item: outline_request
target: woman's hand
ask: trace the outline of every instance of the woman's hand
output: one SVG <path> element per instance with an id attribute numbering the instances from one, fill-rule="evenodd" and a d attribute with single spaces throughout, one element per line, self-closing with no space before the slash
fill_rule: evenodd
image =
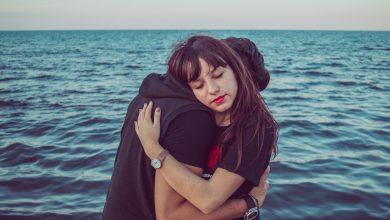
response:
<path id="1" fill-rule="evenodd" d="M 160 134 L 160 123 L 161 109 L 157 107 L 154 113 L 154 120 L 152 121 L 151 117 L 151 113 L 153 105 L 152 101 L 150 101 L 149 104 L 145 103 L 142 109 L 139 110 L 138 120 L 134 122 L 135 126 L 135 130 L 140 140 L 145 152 L 149 158 L 155 158 L 162 151 L 162 147 L 160 146 L 158 141 Z"/>
<path id="2" fill-rule="evenodd" d="M 252 196 L 257 199 L 259 203 L 259 207 L 262 207 L 263 204 L 267 194 L 267 191 L 269 187 L 268 181 L 267 181 L 270 170 L 270 166 L 268 166 L 261 177 L 260 181 L 259 186 L 252 188 L 252 190 L 248 193 Z"/>

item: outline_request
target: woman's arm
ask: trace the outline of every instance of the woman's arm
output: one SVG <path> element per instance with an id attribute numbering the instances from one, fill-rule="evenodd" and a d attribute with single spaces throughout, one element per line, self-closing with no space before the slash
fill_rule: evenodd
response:
<path id="1" fill-rule="evenodd" d="M 210 180 L 206 180 L 194 174 L 174 158 L 173 156 L 169 155 L 164 161 L 162 167 L 158 170 L 171 187 L 196 207 L 206 214 L 210 213 L 223 204 L 239 187 L 244 182 L 244 178 L 231 172 L 221 169 L 217 169 L 213 176 Z"/>
<path id="2" fill-rule="evenodd" d="M 238 188 L 244 181 L 244 178 L 236 174 L 220 168 L 216 170 L 212 178 L 208 182 L 190 171 L 173 157 L 170 154 L 165 160 L 162 167 L 159 170 L 169 185 L 190 202 L 204 213 L 210 213 L 223 204 Z M 159 108 L 156 108 L 153 123 L 151 117 L 152 103 L 147 104 L 146 103 L 141 111 L 140 109 L 138 120 L 135 124 L 136 133 L 139 137 L 146 154 L 152 159 L 157 157 L 164 148 L 157 142 L 160 134 L 160 120 L 161 112 Z"/>
<path id="3" fill-rule="evenodd" d="M 192 204 L 187 201 L 180 200 L 181 196 L 176 191 L 171 188 L 163 177 L 159 169 L 156 173 L 155 195 L 156 213 L 157 219 L 194 219 L 205 220 L 232 219 L 242 217 L 248 209 L 246 202 L 242 199 L 230 199 L 225 202 L 219 207 L 212 212 L 208 214 L 202 212 Z M 267 180 L 269 172 L 269 166 L 260 179 L 259 186 L 253 188 L 249 194 L 250 194 L 257 199 L 259 207 L 262 207 L 265 200 L 268 188 Z M 176 199 L 176 204 L 171 204 L 174 203 L 175 198 L 179 198 L 179 200 Z M 191 170 L 191 167 L 187 167 Z"/>
<path id="4" fill-rule="evenodd" d="M 204 220 L 216 220 L 233 219 L 238 218 L 244 216 L 244 214 L 248 209 L 246 203 L 243 199 L 228 200 L 222 205 L 214 211 L 208 214 L 205 214 L 189 202 L 187 201 L 170 186 L 166 181 L 158 169 L 155 176 L 155 192 L 154 196 L 156 216 L 157 220 L 191 219 Z M 197 175 L 201 175 L 202 169 L 188 165 L 182 164 Z M 264 194 L 266 193 L 266 189 L 267 188 L 263 187 L 259 190 L 265 191 Z M 259 200 L 261 201 L 261 197 Z"/>

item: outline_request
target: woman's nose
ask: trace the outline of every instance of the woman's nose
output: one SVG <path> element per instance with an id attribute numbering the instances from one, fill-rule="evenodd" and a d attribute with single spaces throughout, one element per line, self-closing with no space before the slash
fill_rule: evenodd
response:
<path id="1" fill-rule="evenodd" d="M 208 89 L 210 94 L 214 94 L 218 93 L 220 89 L 219 85 L 211 80 L 208 84 L 209 89 Z"/>

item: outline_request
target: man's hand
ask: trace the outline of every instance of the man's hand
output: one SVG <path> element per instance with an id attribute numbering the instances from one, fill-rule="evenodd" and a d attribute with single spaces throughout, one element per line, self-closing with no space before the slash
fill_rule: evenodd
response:
<path id="1" fill-rule="evenodd" d="M 259 203 L 259 207 L 261 207 L 263 204 L 266 197 L 267 192 L 269 185 L 267 181 L 270 170 L 270 166 L 268 166 L 264 172 L 260 180 L 259 186 L 252 188 L 252 190 L 248 193 L 252 196 L 257 199 Z"/>

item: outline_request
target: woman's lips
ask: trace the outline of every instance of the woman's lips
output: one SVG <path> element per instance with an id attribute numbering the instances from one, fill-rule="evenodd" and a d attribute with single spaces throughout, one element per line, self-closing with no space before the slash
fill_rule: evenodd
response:
<path id="1" fill-rule="evenodd" d="M 225 97 L 226 96 L 220 96 L 218 97 L 212 101 L 214 103 L 219 104 L 223 102 Z"/>

